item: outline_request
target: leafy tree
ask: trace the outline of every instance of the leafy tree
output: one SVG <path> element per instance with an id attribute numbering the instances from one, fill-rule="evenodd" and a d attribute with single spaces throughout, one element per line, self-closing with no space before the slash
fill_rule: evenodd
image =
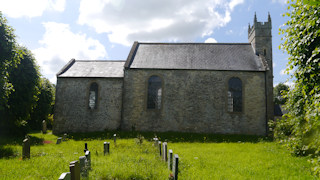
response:
<path id="1" fill-rule="evenodd" d="M 286 119 L 282 119 L 277 125 L 275 131 L 275 137 L 284 142 L 293 153 L 299 155 L 311 155 L 314 159 L 311 161 L 314 162 L 314 172 L 320 176 L 320 90 L 320 78 L 319 74 L 320 70 L 320 10 L 319 1 L 311 0 L 292 0 L 285 15 L 290 18 L 283 29 L 279 29 L 284 36 L 284 42 L 280 47 L 290 55 L 287 71 L 295 69 L 293 76 L 295 80 L 295 86 L 291 88 L 286 96 L 288 99 L 286 105 L 288 112 Z"/>
<path id="2" fill-rule="evenodd" d="M 284 97 L 285 93 L 289 90 L 289 86 L 283 83 L 279 83 L 276 87 L 275 86 L 273 91 L 274 97 L 274 102 L 275 104 L 279 104 L 283 105 L 288 100 L 286 99 L 288 98 Z"/>
<path id="3" fill-rule="evenodd" d="M 17 48 L 16 37 L 14 33 L 14 29 L 11 26 L 7 25 L 7 19 L 3 16 L 1 12 L 0 13 L 0 116 L 3 117 L 1 114 L 3 111 L 6 105 L 9 95 L 13 90 L 13 86 L 12 85 L 9 81 L 10 73 L 9 71 L 13 68 L 19 63 L 22 52 L 18 49 Z"/>
<path id="4" fill-rule="evenodd" d="M 36 106 L 31 114 L 31 119 L 29 123 L 31 128 L 35 130 L 35 129 L 40 130 L 42 126 L 41 127 L 42 120 L 46 120 L 49 126 L 52 125 L 52 118 L 53 110 L 55 95 L 55 86 L 49 80 L 45 78 L 41 78 L 41 80 L 39 86 L 40 93 L 38 96 L 38 100 L 36 104 Z"/>
<path id="5" fill-rule="evenodd" d="M 39 83 L 40 77 L 39 68 L 36 63 L 35 59 L 31 52 L 27 48 L 23 47 L 18 47 L 20 51 L 22 51 L 24 55 L 22 57 L 19 64 L 14 68 L 12 68 L 10 72 L 9 82 L 14 86 L 14 90 L 9 96 L 6 109 L 7 124 L 10 125 L 10 129 L 11 131 L 17 127 L 22 127 L 18 129 L 21 130 L 26 126 L 28 120 L 30 119 L 30 115 L 34 108 L 38 99 L 39 89 Z"/>

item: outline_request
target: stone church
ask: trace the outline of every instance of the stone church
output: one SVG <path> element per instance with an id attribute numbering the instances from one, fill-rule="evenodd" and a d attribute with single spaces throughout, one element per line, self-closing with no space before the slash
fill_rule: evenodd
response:
<path id="1" fill-rule="evenodd" d="M 258 22 L 255 14 L 253 25 L 248 27 L 248 43 L 152 43 L 134 42 L 126 61 L 89 61 L 73 59 L 57 73 L 56 96 L 53 133 L 117 130 L 156 131 L 158 132 L 171 131 L 225 134 L 243 134 L 266 135 L 268 130 L 267 119 L 273 119 L 273 84 L 271 19 L 269 14 L 267 22 Z"/>

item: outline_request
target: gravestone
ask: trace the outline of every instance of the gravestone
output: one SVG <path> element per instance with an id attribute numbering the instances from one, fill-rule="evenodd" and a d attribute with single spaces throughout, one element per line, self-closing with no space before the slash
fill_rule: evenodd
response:
<path id="1" fill-rule="evenodd" d="M 86 166 L 86 157 L 85 156 L 80 156 L 79 159 L 80 164 L 79 162 L 80 168 L 80 173 L 82 177 L 87 177 L 88 176 L 87 173 L 88 172 Z"/>
<path id="2" fill-rule="evenodd" d="M 169 149 L 168 160 L 168 168 L 171 172 L 172 168 L 173 157 L 173 153 L 172 149 Z"/>
<path id="3" fill-rule="evenodd" d="M 42 133 L 45 134 L 46 134 L 47 128 L 46 122 L 44 119 L 42 122 Z"/>
<path id="4" fill-rule="evenodd" d="M 114 143 L 116 146 L 116 134 L 112 135 L 114 136 Z"/>
<path id="5" fill-rule="evenodd" d="M 22 159 L 30 159 L 30 140 L 27 138 L 23 140 L 22 156 Z"/>
<path id="6" fill-rule="evenodd" d="M 161 141 L 158 142 L 159 154 L 161 158 L 162 153 L 161 150 Z"/>
<path id="7" fill-rule="evenodd" d="M 110 148 L 110 142 L 104 142 L 104 155 L 109 154 L 110 150 L 109 152 Z"/>
<path id="8" fill-rule="evenodd" d="M 163 145 L 163 151 L 162 149 L 163 159 L 166 163 L 168 159 L 167 154 L 167 142 L 164 142 Z"/>
<path id="9" fill-rule="evenodd" d="M 172 169 L 173 173 L 173 176 L 174 180 L 177 180 L 178 178 L 178 170 L 179 158 L 177 154 L 175 154 L 173 160 L 173 171 Z"/>
<path id="10" fill-rule="evenodd" d="M 65 133 L 64 133 L 62 141 L 66 141 L 68 135 Z"/>
<path id="11" fill-rule="evenodd" d="M 77 161 L 72 161 L 69 166 L 71 175 L 71 180 L 80 180 L 80 169 L 79 162 Z"/>
<path id="12" fill-rule="evenodd" d="M 85 147 L 84 152 L 86 152 L 88 150 L 87 143 L 85 143 Z"/>
<path id="13" fill-rule="evenodd" d="M 90 151 L 86 151 L 85 154 L 86 159 L 86 163 L 87 169 L 91 169 L 91 156 Z"/>
<path id="14" fill-rule="evenodd" d="M 57 140 L 56 144 L 60 144 L 62 141 L 62 137 L 59 137 Z"/>
<path id="15" fill-rule="evenodd" d="M 59 178 L 59 180 L 71 180 L 71 173 L 69 172 L 64 172 L 66 173 L 62 173 Z"/>
<path id="16" fill-rule="evenodd" d="M 159 142 L 158 138 L 154 138 L 154 146 L 157 147 L 158 147 L 158 140 Z"/>

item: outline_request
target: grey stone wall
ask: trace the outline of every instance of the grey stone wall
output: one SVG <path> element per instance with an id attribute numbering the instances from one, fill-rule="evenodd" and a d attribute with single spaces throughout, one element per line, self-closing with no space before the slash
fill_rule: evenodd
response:
<path id="1" fill-rule="evenodd" d="M 245 134 L 266 135 L 266 110 L 265 87 L 265 72 L 245 72 L 223 71 L 173 70 L 148 70 L 130 69 L 125 71 L 124 86 L 123 122 L 121 125 L 122 129 L 129 130 L 133 129 L 143 131 L 171 131 L 194 132 L 211 133 L 234 134 Z M 227 111 L 227 84 L 230 77 L 238 77 L 242 80 L 243 88 L 243 113 L 231 113 Z M 157 75 L 162 78 L 162 106 L 161 110 L 153 110 L 147 109 L 147 80 L 152 75 Z"/>
<path id="2" fill-rule="evenodd" d="M 74 132 L 102 131 L 106 129 L 115 129 L 119 128 L 121 120 L 122 97 L 123 79 L 121 78 L 58 78 L 56 89 L 56 96 L 54 120 L 53 133 Z M 90 84 L 95 82 L 99 85 L 98 90 L 98 96 L 97 109 L 89 109 L 88 102 L 89 104 L 89 94 Z"/>

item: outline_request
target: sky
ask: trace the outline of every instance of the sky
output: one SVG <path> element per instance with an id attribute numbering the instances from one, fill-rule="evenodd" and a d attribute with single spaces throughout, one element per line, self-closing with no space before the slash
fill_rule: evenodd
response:
<path id="1" fill-rule="evenodd" d="M 0 0 L 0 10 L 8 20 L 8 24 L 14 28 L 18 43 L 28 48 L 34 54 L 43 76 L 49 79 L 52 83 L 56 83 L 56 73 L 69 61 L 73 58 L 80 60 L 126 60 L 132 45 L 134 41 L 147 42 L 194 42 L 201 43 L 205 42 L 214 43 L 248 43 L 248 25 L 253 23 L 254 14 L 256 13 L 258 21 L 263 22 L 267 21 L 269 12 L 272 20 L 274 85 L 287 81 L 290 76 L 285 72 L 288 55 L 278 48 L 283 35 L 279 35 L 279 28 L 289 19 L 281 15 L 287 11 L 286 0 L 67 0 Z M 290 79 L 287 84 L 291 84 Z"/>

